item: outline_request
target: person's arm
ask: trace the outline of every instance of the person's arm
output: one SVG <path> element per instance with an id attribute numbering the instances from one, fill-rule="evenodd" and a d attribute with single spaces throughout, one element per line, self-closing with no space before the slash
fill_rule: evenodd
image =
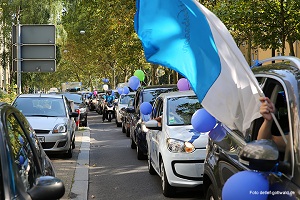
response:
<path id="1" fill-rule="evenodd" d="M 260 97 L 261 104 L 260 109 L 260 114 L 263 116 L 264 120 L 264 121 L 259 130 L 257 139 L 270 139 L 272 138 L 271 129 L 273 119 L 272 118 L 271 113 L 275 112 L 274 111 L 274 105 L 268 97 Z"/>
<path id="2" fill-rule="evenodd" d="M 260 109 L 260 113 L 261 113 L 264 119 L 264 121 L 259 130 L 257 138 L 258 140 L 261 139 L 271 139 L 275 142 L 277 146 L 279 151 L 284 151 L 285 149 L 285 143 L 282 137 L 283 136 L 276 136 L 272 135 L 271 130 L 273 119 L 271 113 L 274 113 L 275 109 L 275 107 L 271 100 L 267 97 L 260 97 L 260 101 L 262 102 Z"/>

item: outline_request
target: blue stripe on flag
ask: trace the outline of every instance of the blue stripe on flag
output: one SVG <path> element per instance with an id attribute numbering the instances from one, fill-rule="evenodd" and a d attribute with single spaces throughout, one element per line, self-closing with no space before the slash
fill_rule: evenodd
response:
<path id="1" fill-rule="evenodd" d="M 219 55 L 209 24 L 206 18 L 192 0 L 154 0 L 150 1 L 144 0 L 137 0 L 137 12 L 135 16 L 135 29 L 142 42 L 147 61 L 165 66 L 178 72 L 188 79 L 200 102 L 202 101 L 209 89 L 218 77 L 221 71 L 221 65 Z M 192 11 L 197 9 L 197 13 Z"/>

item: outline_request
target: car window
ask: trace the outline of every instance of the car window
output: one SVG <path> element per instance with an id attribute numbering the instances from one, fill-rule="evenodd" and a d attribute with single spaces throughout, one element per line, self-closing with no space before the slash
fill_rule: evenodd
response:
<path id="1" fill-rule="evenodd" d="M 164 93 L 169 91 L 173 91 L 176 89 L 172 88 L 161 88 L 163 89 L 148 90 L 144 90 L 143 95 L 143 102 L 150 102 L 148 103 L 153 104 L 156 98 L 157 97 L 162 93 Z"/>
<path id="2" fill-rule="evenodd" d="M 65 105 L 64 104 L 63 99 L 59 98 L 42 98 L 38 97 L 34 98 L 25 98 L 19 97 L 14 104 L 14 106 L 20 110 L 25 116 L 48 116 L 65 117 L 66 115 Z"/>
<path id="3" fill-rule="evenodd" d="M 282 83 L 272 78 L 267 78 L 265 81 L 263 89 L 264 94 L 272 101 L 275 107 L 275 111 L 274 114 L 285 136 L 289 135 L 290 127 L 289 115 L 288 108 L 286 92 Z M 256 140 L 258 133 L 260 127 L 263 122 L 263 118 L 262 117 L 258 119 L 257 118 L 254 122 L 253 129 L 253 135 L 251 139 Z M 272 137 L 277 136 L 281 137 L 280 131 L 274 121 L 273 122 L 271 127 L 271 131 Z M 285 152 L 280 151 L 280 160 L 283 160 Z"/>
<path id="4" fill-rule="evenodd" d="M 67 99 L 74 101 L 74 103 L 75 103 L 79 104 L 83 102 L 83 99 L 81 95 L 79 94 L 65 93 L 64 94 L 65 97 L 66 95 Z"/>
<path id="5" fill-rule="evenodd" d="M 167 125 L 171 126 L 182 125 L 191 125 L 191 120 L 192 116 L 198 109 L 202 108 L 201 104 L 196 96 L 187 96 L 183 97 L 176 97 L 168 98 L 167 103 Z"/>
<path id="6" fill-rule="evenodd" d="M 36 160 L 34 158 L 34 154 L 30 145 L 30 143 L 23 130 L 21 125 L 13 114 L 9 114 L 7 117 L 7 122 L 8 140 L 10 144 L 11 147 L 10 152 L 11 150 L 12 160 L 13 164 L 17 167 L 19 175 L 21 179 L 25 189 L 28 190 L 33 186 L 36 176 L 37 178 L 38 172 L 38 164 Z"/>
<path id="7" fill-rule="evenodd" d="M 120 98 L 120 104 L 128 104 L 129 100 L 133 98 L 133 96 L 131 95 L 121 95 Z"/>

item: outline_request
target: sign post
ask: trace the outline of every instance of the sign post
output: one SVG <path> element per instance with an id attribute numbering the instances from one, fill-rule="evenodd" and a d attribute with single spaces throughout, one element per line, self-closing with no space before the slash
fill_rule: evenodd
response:
<path id="1" fill-rule="evenodd" d="M 56 69 L 56 60 L 55 25 L 20 25 L 18 22 L 17 26 L 13 26 L 13 35 L 12 39 L 13 47 L 13 55 L 12 53 L 13 61 L 13 70 L 17 72 L 17 86 L 18 94 L 22 93 L 21 92 L 21 76 L 22 72 L 54 72 Z"/>

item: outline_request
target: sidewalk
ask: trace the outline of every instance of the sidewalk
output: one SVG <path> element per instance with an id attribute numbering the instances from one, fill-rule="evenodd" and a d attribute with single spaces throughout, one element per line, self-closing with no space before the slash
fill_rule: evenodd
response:
<path id="1" fill-rule="evenodd" d="M 62 157 L 49 157 L 52 161 L 56 171 L 56 176 L 61 179 L 64 183 L 65 187 L 65 195 L 60 200 L 68 200 L 72 199 L 79 200 L 87 200 L 88 184 L 88 179 L 89 161 L 90 139 L 90 129 L 80 129 L 82 130 L 76 131 L 76 135 L 75 142 L 76 147 L 73 151 L 73 157 L 70 159 L 66 159 Z"/>
<path id="2" fill-rule="evenodd" d="M 90 141 L 90 130 L 88 129 L 89 130 L 84 130 L 81 137 L 78 137 L 78 140 L 81 141 L 80 150 L 78 156 L 77 163 L 75 171 L 74 180 L 71 190 L 70 199 L 87 200 L 88 191 L 89 167 L 89 161 Z M 77 136 L 76 139 L 77 141 Z"/>

